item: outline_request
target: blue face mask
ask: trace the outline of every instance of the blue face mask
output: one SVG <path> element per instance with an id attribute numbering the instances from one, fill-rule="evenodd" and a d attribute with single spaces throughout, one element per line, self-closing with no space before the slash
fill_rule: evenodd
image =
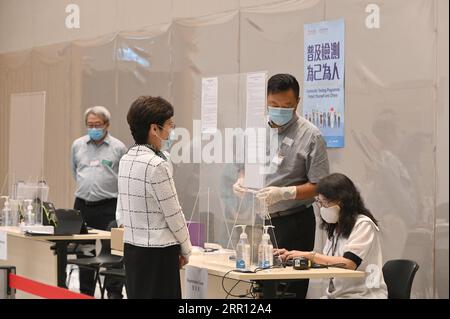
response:
<path id="1" fill-rule="evenodd" d="M 164 151 L 168 151 L 173 144 L 173 143 L 175 140 L 175 133 L 174 129 L 171 129 L 169 133 L 168 138 L 165 140 L 164 140 L 158 136 L 161 140 L 161 150 Z M 163 128 L 160 129 L 164 130 Z"/>
<path id="2" fill-rule="evenodd" d="M 88 128 L 88 134 L 90 138 L 91 139 L 95 141 L 99 141 L 104 135 L 104 129 L 102 128 Z"/>
<path id="3" fill-rule="evenodd" d="M 279 126 L 282 126 L 286 124 L 292 119 L 294 112 L 295 108 L 270 107 L 269 105 L 268 109 L 268 113 L 270 121 Z"/>

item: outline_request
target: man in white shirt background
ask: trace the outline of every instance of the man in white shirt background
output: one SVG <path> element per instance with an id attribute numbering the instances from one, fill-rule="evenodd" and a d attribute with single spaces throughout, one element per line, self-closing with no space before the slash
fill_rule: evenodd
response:
<path id="1" fill-rule="evenodd" d="M 120 158 L 125 154 L 127 149 L 124 144 L 109 133 L 110 113 L 104 106 L 95 106 L 86 110 L 84 117 L 88 133 L 74 141 L 72 147 L 72 170 L 76 185 L 74 208 L 80 211 L 87 226 L 97 229 L 106 230 L 109 224 L 115 220 L 115 215 L 117 200 L 117 177 Z M 80 292 L 89 295 L 95 295 L 94 271 L 86 268 L 80 268 L 79 272 L 80 284 Z M 122 298 L 122 285 L 109 280 L 107 286 L 108 298 Z M 95 250 L 91 252 L 95 255 Z"/>

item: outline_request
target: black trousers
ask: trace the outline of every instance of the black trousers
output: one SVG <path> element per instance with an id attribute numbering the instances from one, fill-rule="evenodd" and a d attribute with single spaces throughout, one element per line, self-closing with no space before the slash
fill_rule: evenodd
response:
<path id="1" fill-rule="evenodd" d="M 126 276 L 126 281 L 127 297 L 130 299 L 181 299 L 181 289 L 179 263 L 180 246 L 176 245 L 162 248 L 154 248 L 140 247 L 125 243 L 124 246 L 124 261 Z"/>
<path id="2" fill-rule="evenodd" d="M 88 204 L 83 200 L 79 198 L 76 198 L 74 208 L 80 211 L 84 220 L 87 224 L 88 227 L 103 230 L 107 230 L 108 225 L 115 220 L 116 207 L 117 203 L 117 199 L 115 198 L 98 202 L 98 204 L 94 203 Z M 79 271 L 80 289 L 81 293 L 93 296 L 95 292 L 95 271 L 93 270 L 80 267 Z M 121 282 L 113 279 L 105 280 L 105 285 L 109 298 L 121 298 L 123 285 Z M 83 244 L 95 244 L 95 241 L 87 241 Z M 80 256 L 77 258 L 88 258 L 91 256 Z M 91 252 L 95 255 L 96 254 L 95 249 Z"/>
<path id="3" fill-rule="evenodd" d="M 290 250 L 310 251 L 314 249 L 315 231 L 316 224 L 313 206 L 310 207 L 303 210 L 300 210 L 291 215 L 276 217 L 271 219 L 273 227 L 275 226 L 274 231 L 276 238 L 272 238 L 272 244 L 278 243 L 278 248 L 283 248 Z M 288 292 L 296 293 L 296 298 L 305 299 L 307 292 L 309 283 L 309 279 L 301 280 L 289 282 Z"/>

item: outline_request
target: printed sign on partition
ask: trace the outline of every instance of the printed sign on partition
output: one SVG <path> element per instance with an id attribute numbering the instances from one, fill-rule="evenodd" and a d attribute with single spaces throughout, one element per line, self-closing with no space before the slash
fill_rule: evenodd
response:
<path id="1" fill-rule="evenodd" d="M 344 79 L 345 75 L 344 58 L 344 43 L 345 27 L 344 20 L 338 20 L 334 21 L 327 21 L 311 24 L 304 25 L 304 70 L 303 117 L 311 122 L 320 129 L 328 147 L 333 148 L 344 147 L 344 104 L 345 100 Z"/>
<path id="2" fill-rule="evenodd" d="M 218 77 L 212 77 L 210 78 L 202 78 L 202 88 L 201 111 L 201 132 L 205 134 L 215 134 L 217 130 L 217 121 L 218 99 Z"/>

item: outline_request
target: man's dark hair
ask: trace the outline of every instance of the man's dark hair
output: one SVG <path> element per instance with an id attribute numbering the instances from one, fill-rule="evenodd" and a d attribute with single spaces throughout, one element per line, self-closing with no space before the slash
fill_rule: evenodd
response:
<path id="1" fill-rule="evenodd" d="M 299 83 L 298 82 L 295 77 L 289 74 L 277 74 L 275 75 L 274 75 L 269 79 L 268 84 L 267 94 L 274 94 L 288 91 L 292 89 L 296 97 L 299 97 L 300 89 Z"/>
<path id="2" fill-rule="evenodd" d="M 352 181 L 345 175 L 338 173 L 334 173 L 320 180 L 317 185 L 317 193 L 322 195 L 329 201 L 340 201 L 340 207 L 341 207 L 338 224 L 339 226 L 339 234 L 346 238 L 348 238 L 356 222 L 358 215 L 364 215 L 368 217 L 377 225 L 378 224 L 375 218 L 365 206 L 362 198 L 358 190 Z M 328 238 L 332 237 L 337 224 L 328 224 L 322 219 L 321 228 L 327 232 Z"/>
<path id="3" fill-rule="evenodd" d="M 164 99 L 160 97 L 144 96 L 139 96 L 132 104 L 127 115 L 127 120 L 133 137 L 136 144 L 148 144 L 148 132 L 151 124 L 155 124 L 162 127 L 166 121 L 174 116 L 174 110 L 172 105 Z"/>

